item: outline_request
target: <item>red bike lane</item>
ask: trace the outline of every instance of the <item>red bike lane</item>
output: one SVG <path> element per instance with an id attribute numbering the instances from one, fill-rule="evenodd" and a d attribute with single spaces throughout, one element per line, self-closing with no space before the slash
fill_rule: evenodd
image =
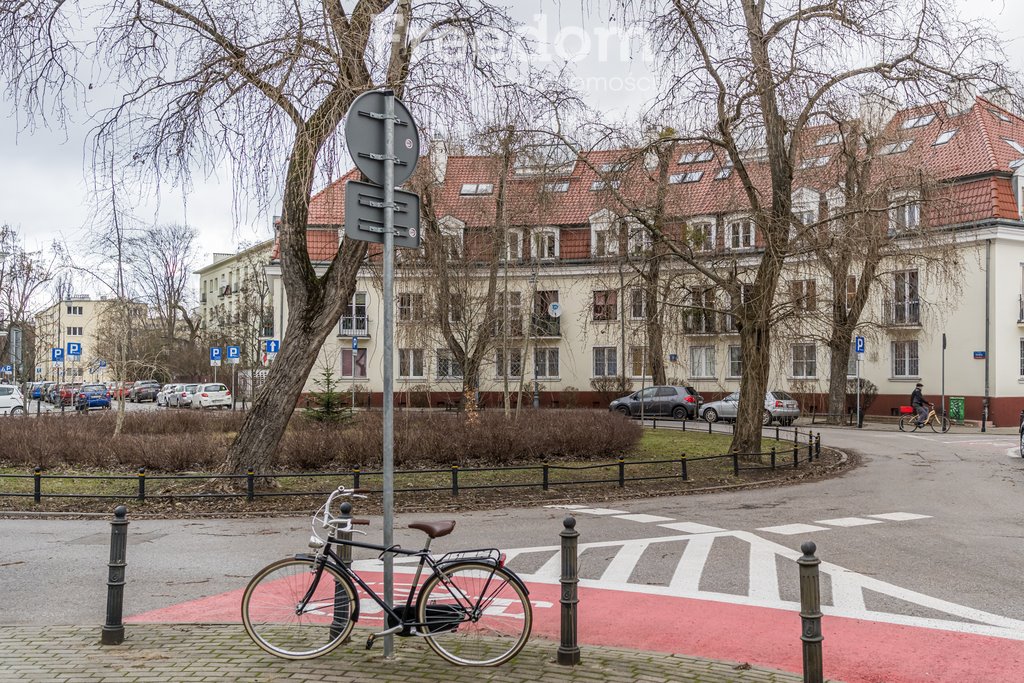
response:
<path id="1" fill-rule="evenodd" d="M 689 598 L 583 587 L 579 588 L 579 643 L 666 652 L 735 661 L 796 672 L 801 670 L 800 614 L 792 611 Z M 829 678 L 850 683 L 975 683 L 1024 681 L 1024 641 L 939 629 L 825 615 L 823 619 L 825 675 Z M 240 622 L 241 589 L 137 614 L 125 620 L 129 623 L 213 623 Z M 533 635 L 558 640 L 560 619 L 559 585 L 533 582 L 529 586 L 534 612 Z M 369 599 L 362 599 L 360 624 L 381 623 L 381 609 Z M 360 572 L 365 581 L 381 581 L 380 574 Z M 398 574 L 395 590 L 400 596 L 404 587 Z"/>

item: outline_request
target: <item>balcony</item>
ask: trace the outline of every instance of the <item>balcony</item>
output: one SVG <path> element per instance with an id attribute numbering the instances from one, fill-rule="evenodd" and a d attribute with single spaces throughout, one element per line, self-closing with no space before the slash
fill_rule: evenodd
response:
<path id="1" fill-rule="evenodd" d="M 695 309 L 685 313 L 683 319 L 684 327 L 684 331 L 689 334 L 715 334 L 718 332 L 716 322 L 716 316 L 714 311 L 703 309 Z"/>
<path id="2" fill-rule="evenodd" d="M 531 323 L 531 332 L 534 337 L 545 338 L 557 338 L 561 336 L 560 331 L 560 319 L 547 316 L 532 316 Z"/>
<path id="3" fill-rule="evenodd" d="M 889 326 L 920 326 L 920 302 L 917 300 L 909 300 L 905 301 L 887 301 L 883 302 L 883 324 Z"/>
<path id="4" fill-rule="evenodd" d="M 350 337 L 369 337 L 368 326 L 369 319 L 364 316 L 342 316 L 339 327 L 339 336 Z"/>
<path id="5" fill-rule="evenodd" d="M 1018 319 L 1018 325 L 1024 325 L 1024 295 L 1019 296 Z"/>

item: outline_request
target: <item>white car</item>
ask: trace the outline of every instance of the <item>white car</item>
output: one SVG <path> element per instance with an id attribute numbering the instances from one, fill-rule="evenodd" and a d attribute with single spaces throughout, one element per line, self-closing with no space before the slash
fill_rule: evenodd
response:
<path id="1" fill-rule="evenodd" d="M 19 388 L 14 385 L 0 384 L 0 415 L 8 415 L 17 416 L 26 414 L 24 398 Z"/>
<path id="2" fill-rule="evenodd" d="M 192 395 L 198 385 L 196 384 L 177 384 L 173 392 L 168 397 L 168 406 L 181 407 L 188 407 L 191 403 Z"/>
<path id="3" fill-rule="evenodd" d="M 157 406 L 168 406 L 168 397 L 174 390 L 177 385 L 173 384 L 167 384 L 162 387 L 161 391 L 157 393 L 156 402 Z"/>
<path id="4" fill-rule="evenodd" d="M 197 385 L 195 391 L 192 395 L 191 405 L 193 408 L 202 409 L 213 407 L 228 408 L 231 406 L 231 392 L 225 385 L 217 383 Z"/>

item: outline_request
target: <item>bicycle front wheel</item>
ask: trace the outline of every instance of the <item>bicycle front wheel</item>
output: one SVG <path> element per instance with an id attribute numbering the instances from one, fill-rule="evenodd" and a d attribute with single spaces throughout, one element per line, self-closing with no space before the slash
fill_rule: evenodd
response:
<path id="1" fill-rule="evenodd" d="M 291 660 L 311 659 L 328 653 L 346 640 L 354 625 L 352 618 L 357 605 L 356 593 L 348 579 L 330 566 L 325 566 L 318 578 L 313 559 L 287 558 L 269 565 L 256 574 L 246 587 L 242 599 L 242 617 L 245 630 L 255 643 L 264 650 L 276 656 Z"/>
<path id="2" fill-rule="evenodd" d="M 942 418 L 937 417 L 930 423 L 933 431 L 945 433 L 949 431 L 950 425 L 950 421 L 946 416 L 940 417 Z"/>
<path id="3" fill-rule="evenodd" d="M 510 660 L 525 646 L 532 628 L 532 609 L 526 593 L 517 577 L 507 570 L 480 563 L 460 563 L 442 568 L 423 585 L 417 605 L 417 615 L 428 644 L 439 656 L 457 665 L 478 666 L 495 666 Z"/>

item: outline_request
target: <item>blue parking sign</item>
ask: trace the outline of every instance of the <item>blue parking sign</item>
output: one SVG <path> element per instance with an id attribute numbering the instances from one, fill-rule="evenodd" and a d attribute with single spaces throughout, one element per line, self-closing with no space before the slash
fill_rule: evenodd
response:
<path id="1" fill-rule="evenodd" d="M 352 341 L 352 350 L 358 350 L 359 346 L 358 345 L 358 338 L 353 336 Z"/>
<path id="2" fill-rule="evenodd" d="M 865 338 L 862 336 L 855 336 L 855 353 L 865 353 Z"/>
<path id="3" fill-rule="evenodd" d="M 227 346 L 227 358 L 230 359 L 236 358 L 240 358 L 240 346 Z"/>
<path id="4" fill-rule="evenodd" d="M 219 347 L 210 347 L 210 360 L 215 361 L 220 360 L 222 356 L 222 349 Z"/>
<path id="5" fill-rule="evenodd" d="M 51 350 L 51 358 L 52 362 L 57 363 L 62 363 L 64 359 L 64 349 L 57 347 L 53 347 Z"/>
<path id="6" fill-rule="evenodd" d="M 13 366 L 11 365 L 6 365 L 1 368 L 0 367 L 0 372 L 2 372 L 6 374 L 12 374 L 13 372 Z"/>
<path id="7" fill-rule="evenodd" d="M 80 357 L 82 354 L 82 344 L 75 342 L 67 342 L 66 347 L 66 355 L 73 357 Z"/>

